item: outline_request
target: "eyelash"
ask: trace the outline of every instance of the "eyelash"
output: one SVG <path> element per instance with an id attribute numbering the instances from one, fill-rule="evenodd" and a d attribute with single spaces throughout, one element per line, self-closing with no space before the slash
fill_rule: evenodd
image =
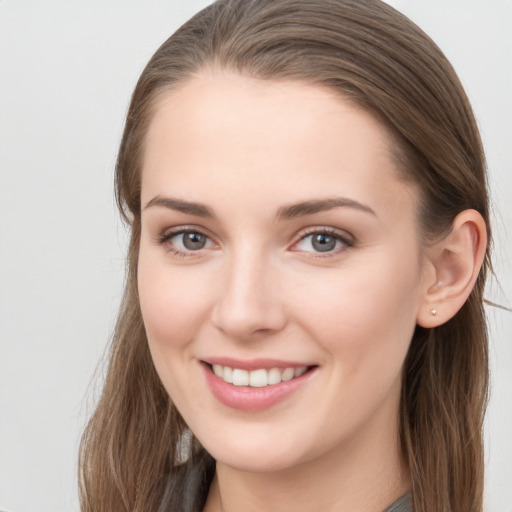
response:
<path id="1" fill-rule="evenodd" d="M 295 246 L 307 238 L 313 235 L 327 235 L 342 243 L 343 247 L 336 250 L 328 251 L 324 253 L 312 251 L 302 251 L 314 254 L 313 258 L 326 258 L 334 256 L 355 245 L 355 241 L 352 236 L 332 228 L 325 227 L 317 228 L 310 228 L 302 232 L 298 236 L 298 240 L 295 241 L 292 246 Z M 196 251 L 192 250 L 187 251 L 183 251 L 170 244 L 170 240 L 176 236 L 188 234 L 199 234 L 211 241 L 209 236 L 199 229 L 180 228 L 163 234 L 157 238 L 157 244 L 165 246 L 166 250 L 176 256 L 183 258 L 195 257 L 193 253 L 200 253 L 201 249 Z"/>
<path id="2" fill-rule="evenodd" d="M 160 245 L 165 246 L 166 251 L 176 256 L 184 258 L 190 257 L 194 257 L 195 252 L 199 253 L 201 250 L 194 251 L 190 250 L 188 251 L 184 251 L 180 250 L 173 246 L 170 242 L 171 239 L 179 235 L 192 234 L 197 234 L 201 235 L 205 237 L 209 240 L 211 240 L 209 236 L 202 231 L 198 229 L 186 228 L 184 229 L 182 228 L 167 232 L 158 237 L 157 242 Z"/>
<path id="3" fill-rule="evenodd" d="M 313 254 L 315 258 L 325 258 L 334 257 L 349 248 L 354 247 L 355 243 L 354 238 L 347 233 L 341 232 L 333 228 L 325 227 L 317 228 L 310 228 L 300 233 L 297 241 L 293 243 L 293 247 L 297 245 L 305 239 L 314 235 L 326 235 L 333 238 L 337 241 L 341 242 L 342 247 L 334 250 L 323 253 L 319 251 L 303 251 Z"/>

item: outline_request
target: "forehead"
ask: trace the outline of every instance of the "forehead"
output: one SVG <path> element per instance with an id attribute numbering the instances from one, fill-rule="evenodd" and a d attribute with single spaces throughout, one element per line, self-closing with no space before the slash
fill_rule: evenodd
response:
<path id="1" fill-rule="evenodd" d="M 214 127 L 220 130 L 219 134 L 238 131 L 238 139 L 251 137 L 256 142 L 263 144 L 278 135 L 281 140 L 304 136 L 313 142 L 323 139 L 326 144 L 342 136 L 346 139 L 348 134 L 339 132 L 340 126 L 350 124 L 353 128 L 365 126 L 367 133 L 372 132 L 372 141 L 383 156 L 390 157 L 389 151 L 393 141 L 384 126 L 372 115 L 338 92 L 326 87 L 293 80 L 268 80 L 258 79 L 226 71 L 205 71 L 193 77 L 177 88 L 160 95 L 155 102 L 148 137 L 151 141 L 165 130 L 171 135 L 180 136 L 192 135 L 196 138 L 203 138 L 203 142 L 209 141 L 210 129 Z M 215 136 L 215 145 L 222 145 L 222 140 Z M 179 127 L 178 132 L 171 133 L 173 126 Z M 192 128 L 192 134 L 186 128 Z"/>
<path id="2" fill-rule="evenodd" d="M 330 89 L 295 81 L 272 81 L 255 79 L 231 73 L 217 72 L 198 75 L 176 90 L 167 93 L 158 100 L 148 132 L 144 151 L 142 185 L 143 203 L 157 193 L 182 194 L 189 197 L 199 193 L 199 185 L 216 198 L 223 196 L 222 186 L 227 183 L 231 194 L 235 189 L 241 195 L 251 190 L 266 193 L 269 202 L 272 190 L 281 188 L 290 201 L 302 199 L 306 196 L 342 194 L 356 195 L 382 203 L 382 208 L 396 203 L 396 189 L 406 187 L 409 194 L 413 190 L 400 179 L 392 153 L 392 143 L 387 131 L 376 118 Z"/>

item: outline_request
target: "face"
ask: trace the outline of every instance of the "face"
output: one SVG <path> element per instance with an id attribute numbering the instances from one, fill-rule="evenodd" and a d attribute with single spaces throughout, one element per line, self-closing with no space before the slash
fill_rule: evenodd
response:
<path id="1" fill-rule="evenodd" d="M 390 154 L 390 143 L 383 128 L 368 114 L 328 90 L 302 83 L 261 81 L 221 72 L 201 75 L 160 99 L 147 136 L 142 175 L 142 225 L 138 272 L 140 301 L 151 352 L 159 377 L 188 425 L 212 456 L 228 466 L 249 471 L 280 470 L 333 455 L 341 456 L 370 438 L 386 444 L 396 434 L 401 372 L 424 292 L 423 255 L 416 214 L 419 195 L 412 186 L 401 181 Z"/>

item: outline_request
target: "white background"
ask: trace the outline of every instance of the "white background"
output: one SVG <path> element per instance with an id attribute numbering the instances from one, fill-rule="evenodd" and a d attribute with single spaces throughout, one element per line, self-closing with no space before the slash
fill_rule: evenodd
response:
<path id="1" fill-rule="evenodd" d="M 0 0 L 0 508 L 15 512 L 50 512 L 77 511 L 76 456 L 80 433 L 96 395 L 91 379 L 111 333 L 121 293 L 124 270 L 125 233 L 114 209 L 112 180 L 115 158 L 129 97 L 140 71 L 159 44 L 193 13 L 208 3 L 204 0 L 88 0 Z M 397 0 L 390 2 L 414 20 L 435 39 L 457 69 L 473 103 L 486 146 L 494 204 L 495 262 L 498 283 L 490 287 L 488 297 L 510 307 L 512 298 L 511 245 L 512 200 L 512 0 Z M 492 341 L 493 393 L 487 421 L 487 512 L 512 512 L 512 313 L 489 308 Z"/>

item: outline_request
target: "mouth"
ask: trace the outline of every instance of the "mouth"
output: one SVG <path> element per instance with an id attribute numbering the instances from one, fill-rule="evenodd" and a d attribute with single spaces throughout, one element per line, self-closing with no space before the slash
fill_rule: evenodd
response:
<path id="1" fill-rule="evenodd" d="M 267 369 L 261 368 L 249 370 L 216 364 L 207 364 L 212 372 L 226 383 L 241 387 L 244 386 L 258 388 L 277 385 L 283 382 L 287 382 L 297 378 L 312 370 L 316 366 L 287 367 L 283 368 L 275 367 Z"/>
<path id="2" fill-rule="evenodd" d="M 305 388 L 318 372 L 319 365 L 306 365 L 302 363 L 270 359 L 259 359 L 248 361 L 226 358 L 215 358 L 200 361 L 207 384 L 214 396 L 224 405 L 232 409 L 236 409 L 248 412 L 255 412 L 267 410 L 292 397 L 301 389 Z"/>

